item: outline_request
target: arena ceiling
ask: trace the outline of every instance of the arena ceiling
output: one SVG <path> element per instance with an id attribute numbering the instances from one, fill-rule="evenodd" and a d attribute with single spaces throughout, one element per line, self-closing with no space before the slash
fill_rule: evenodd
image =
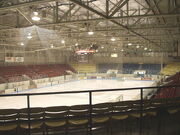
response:
<path id="1" fill-rule="evenodd" d="M 74 48 L 88 48 L 93 44 L 98 46 L 99 50 L 134 51 L 150 52 L 155 51 L 171 52 L 175 51 L 180 37 L 180 0 L 0 0 L 0 46 L 6 46 L 22 47 L 26 50 L 62 49 L 68 49 L 72 50 Z M 38 16 L 42 19 L 39 21 L 33 21 L 32 19 L 34 12 L 38 12 Z M 89 36 L 88 32 L 95 32 Z M 30 35 L 33 38 L 26 38 Z"/>

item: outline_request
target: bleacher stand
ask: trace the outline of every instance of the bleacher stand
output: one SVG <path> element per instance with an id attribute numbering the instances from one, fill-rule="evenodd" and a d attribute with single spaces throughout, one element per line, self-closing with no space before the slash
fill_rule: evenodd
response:
<path id="1" fill-rule="evenodd" d="M 98 71 L 101 73 L 105 73 L 110 69 L 114 69 L 120 71 L 122 70 L 123 72 L 123 74 L 133 74 L 135 70 L 145 70 L 147 74 L 150 74 L 155 75 L 159 74 L 159 73 L 161 69 L 161 65 L 159 64 L 137 64 L 123 63 L 122 67 L 119 67 L 118 64 L 114 63 L 109 63 L 111 64 L 99 64 L 98 67 Z"/>
<path id="2" fill-rule="evenodd" d="M 162 88 L 158 90 L 155 96 L 155 98 L 166 98 L 179 97 L 180 95 L 180 87 L 170 87 L 168 88 Z M 173 86 L 180 85 L 180 72 L 179 72 L 174 75 L 167 78 L 164 83 L 163 86 Z"/>
<path id="3" fill-rule="evenodd" d="M 24 79 L 23 75 L 25 75 L 31 78 L 32 79 L 37 79 L 49 77 L 53 77 L 58 76 L 65 75 L 69 74 L 65 71 L 68 70 L 74 72 L 76 71 L 73 68 L 66 64 L 53 64 L 51 65 L 35 65 L 17 66 L 1 66 L 0 69 L 1 72 L 0 73 L 1 78 L 2 78 L 8 82 L 14 82 L 23 81 Z M 4 83 L 4 81 L 0 81 L 2 83 Z"/>

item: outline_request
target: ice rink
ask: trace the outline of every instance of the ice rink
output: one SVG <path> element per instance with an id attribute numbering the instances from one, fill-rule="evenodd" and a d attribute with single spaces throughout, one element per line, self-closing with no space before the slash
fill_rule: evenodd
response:
<path id="1" fill-rule="evenodd" d="M 154 81 L 127 80 L 123 81 L 115 80 L 80 80 L 76 81 L 68 82 L 62 84 L 51 86 L 35 89 L 25 90 L 20 93 L 33 93 L 50 92 L 71 91 L 80 91 L 93 90 L 106 89 L 123 88 L 144 87 L 152 86 L 154 83 Z M 30 96 L 30 106 L 33 107 L 41 107 L 54 106 L 58 106 L 67 105 L 67 106 L 71 105 L 82 104 L 88 104 L 89 100 L 87 99 L 89 98 L 88 93 L 82 93 L 80 94 L 66 94 L 52 95 L 34 96 Z M 92 94 L 93 96 L 92 100 L 93 104 L 105 102 L 124 100 L 129 100 L 138 99 L 139 97 L 140 92 L 139 90 L 135 90 L 133 91 L 124 91 L 104 92 L 97 92 Z M 0 109 L 11 108 L 26 108 L 27 106 L 26 96 L 22 97 L 23 96 L 19 97 L 1 97 L 0 100 Z"/>

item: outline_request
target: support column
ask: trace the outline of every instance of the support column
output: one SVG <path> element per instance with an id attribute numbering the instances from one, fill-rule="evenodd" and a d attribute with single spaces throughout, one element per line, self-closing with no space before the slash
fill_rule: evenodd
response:
<path id="1" fill-rule="evenodd" d="M 177 40 L 178 48 L 178 55 L 180 58 L 180 39 L 178 42 Z"/>
<path id="2" fill-rule="evenodd" d="M 56 8 L 55 13 L 55 21 L 58 22 L 58 2 L 56 2 L 56 5 L 55 10 Z"/>
<path id="3" fill-rule="evenodd" d="M 109 0 L 106 0 L 106 15 L 108 18 L 109 14 Z"/>
<path id="4" fill-rule="evenodd" d="M 19 14 L 18 10 L 16 13 L 16 26 L 17 28 L 20 27 Z"/>

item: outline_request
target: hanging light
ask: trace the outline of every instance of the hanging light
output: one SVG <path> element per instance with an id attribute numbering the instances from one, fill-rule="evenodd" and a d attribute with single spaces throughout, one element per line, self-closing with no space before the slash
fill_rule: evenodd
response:
<path id="1" fill-rule="evenodd" d="M 128 43 L 128 46 L 131 46 L 132 44 L 133 43 Z"/>
<path id="2" fill-rule="evenodd" d="M 53 44 L 51 44 L 51 48 L 54 48 Z"/>
<path id="3" fill-rule="evenodd" d="M 145 47 L 144 50 L 145 50 L 149 49 Z"/>
<path id="4" fill-rule="evenodd" d="M 36 16 L 34 16 L 33 15 L 32 20 L 36 21 L 40 21 L 40 17 Z"/>
<path id="5" fill-rule="evenodd" d="M 61 43 L 64 44 L 65 42 L 65 40 L 61 40 Z"/>
<path id="6" fill-rule="evenodd" d="M 113 36 L 111 39 L 111 41 L 115 41 L 116 40 Z"/>
<path id="7" fill-rule="evenodd" d="M 105 46 L 100 47 L 103 49 L 104 47 Z"/>
<path id="8" fill-rule="evenodd" d="M 89 31 L 88 34 L 89 35 L 93 35 L 95 33 L 93 31 Z"/>
<path id="9" fill-rule="evenodd" d="M 32 38 L 31 32 L 30 34 L 29 32 L 27 38 L 30 39 Z"/>
<path id="10" fill-rule="evenodd" d="M 34 16 L 33 14 L 32 19 L 34 21 L 40 21 L 41 18 L 38 16 L 38 12 L 33 12 Z"/>
<path id="11" fill-rule="evenodd" d="M 136 48 L 139 48 L 141 46 L 137 45 Z"/>
<path id="12" fill-rule="evenodd" d="M 24 46 L 24 43 L 22 42 L 19 44 L 22 46 Z"/>
<path id="13" fill-rule="evenodd" d="M 38 13 L 39 12 L 33 12 L 35 16 L 36 15 L 37 17 Z"/>
<path id="14" fill-rule="evenodd" d="M 78 46 L 78 43 L 76 43 L 75 46 Z"/>

